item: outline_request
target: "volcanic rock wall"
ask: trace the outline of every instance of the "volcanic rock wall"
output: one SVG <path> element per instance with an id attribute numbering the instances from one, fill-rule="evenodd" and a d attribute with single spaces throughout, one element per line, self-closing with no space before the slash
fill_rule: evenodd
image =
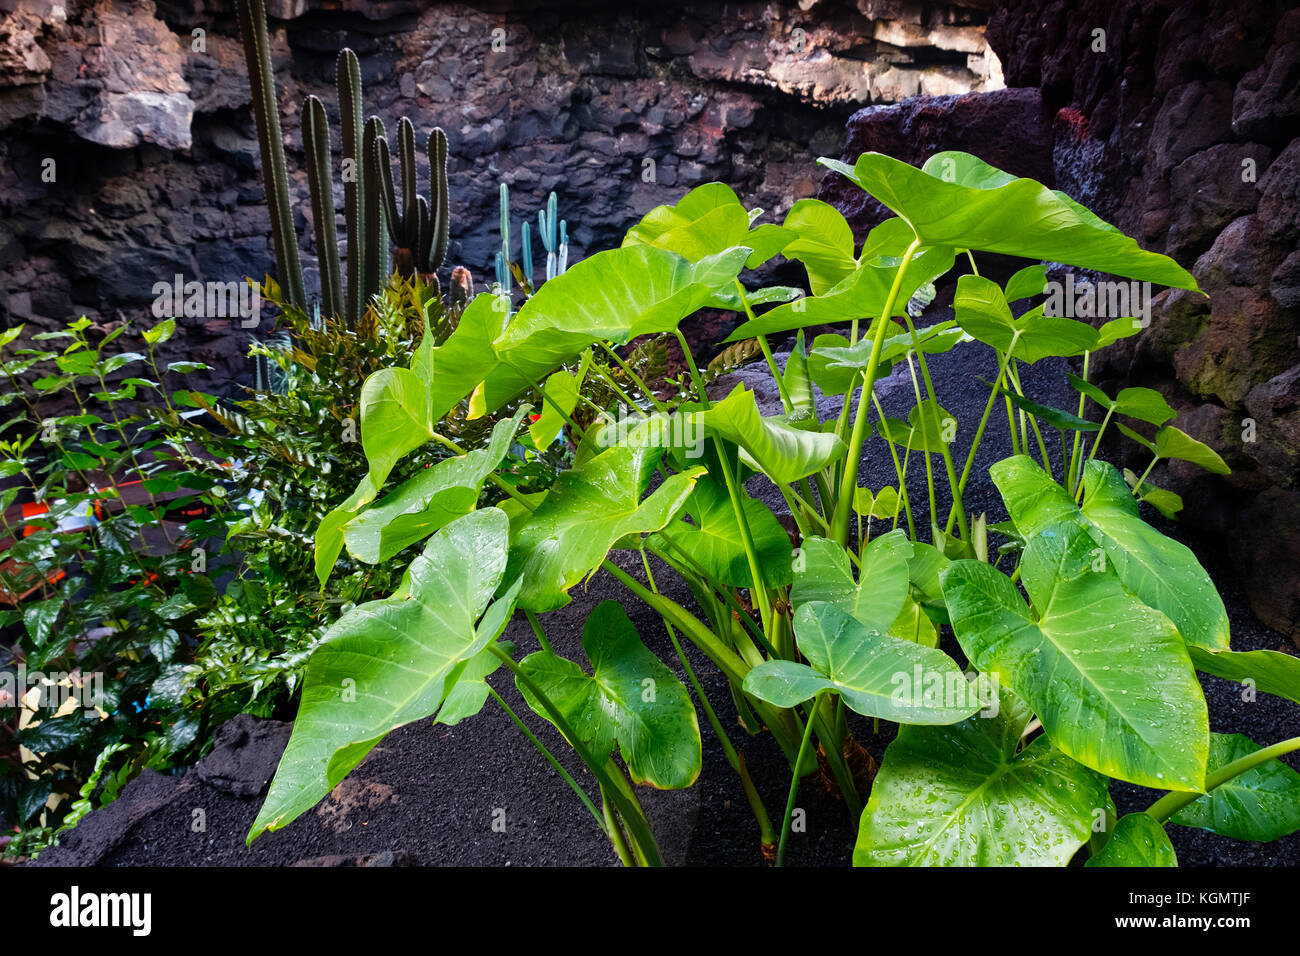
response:
<path id="1" fill-rule="evenodd" d="M 1206 295 L 1170 290 L 1155 298 L 1150 328 L 1102 353 L 1093 374 L 1104 386 L 1144 385 L 1160 389 L 1179 412 L 1178 426 L 1218 450 L 1234 470 L 1222 479 L 1180 462 L 1159 465 L 1151 479 L 1185 496 L 1184 522 L 1213 534 L 1233 558 L 1253 607 L 1264 622 L 1300 641 L 1300 10 L 1293 2 L 1234 3 L 1221 0 L 1014 0 L 991 14 L 987 38 L 1004 67 L 1008 88 L 997 93 L 918 98 L 903 104 L 865 108 L 849 120 L 845 158 L 873 148 L 917 164 L 937 149 L 963 149 L 1065 191 L 1154 250 L 1170 255 L 1192 271 Z M 843 209 L 860 234 L 886 215 L 880 206 L 839 178 L 827 177 L 820 194 Z M 1127 441 L 1115 449 L 1134 453 Z"/>
<path id="2" fill-rule="evenodd" d="M 1000 86 L 1000 73 L 982 38 L 987 13 L 978 6 L 862 0 L 625 5 L 581 2 L 423 3 L 406 0 L 270 0 L 271 44 L 308 284 L 317 282 L 298 117 L 306 94 L 321 95 L 338 130 L 335 57 L 347 45 L 361 57 L 367 112 L 382 116 L 390 131 L 404 114 L 422 131 L 441 124 L 450 139 L 452 264 L 466 264 L 480 285 L 490 277 L 498 238 L 497 192 L 501 181 L 511 184 L 515 258 L 520 227 L 555 189 L 576 257 L 615 244 L 640 214 L 702 182 L 724 179 L 747 200 L 778 216 L 817 186 L 816 155 L 838 153 L 846 116 L 866 103 Z M 151 323 L 152 284 L 175 277 L 224 282 L 273 270 L 248 84 L 230 0 L 0 0 L 0 316 L 36 332 L 83 313 L 104 324 L 125 318 Z M 248 381 L 247 334 L 228 318 L 190 317 L 172 347 L 216 366 L 210 386 L 220 391 Z"/>

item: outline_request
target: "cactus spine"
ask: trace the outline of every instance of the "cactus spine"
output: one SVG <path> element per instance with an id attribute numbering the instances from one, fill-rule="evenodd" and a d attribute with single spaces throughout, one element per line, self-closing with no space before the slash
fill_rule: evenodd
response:
<path id="1" fill-rule="evenodd" d="M 263 180 L 271 221 L 278 276 L 288 303 L 302 308 L 305 304 L 305 295 L 291 208 L 289 200 L 287 167 L 285 161 L 274 80 L 271 67 L 264 0 L 238 0 L 237 7 L 240 31 L 248 70 L 261 153 Z"/>

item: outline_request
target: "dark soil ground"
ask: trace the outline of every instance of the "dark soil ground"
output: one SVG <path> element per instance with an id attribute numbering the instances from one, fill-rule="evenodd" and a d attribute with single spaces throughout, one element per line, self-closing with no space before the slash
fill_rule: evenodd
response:
<path id="1" fill-rule="evenodd" d="M 395 732 L 317 809 L 246 849 L 243 842 L 260 804 L 260 796 L 192 771 L 184 780 L 147 775 L 114 805 L 87 818 L 59 849 L 43 854 L 40 864 L 164 865 L 411 864 L 430 865 L 617 865 L 615 855 L 580 803 L 498 706 L 490 701 L 479 716 L 450 729 L 423 721 Z M 708 866 L 761 866 L 758 832 L 736 778 L 702 717 L 705 765 L 696 786 L 684 792 L 640 792 L 669 863 Z M 581 624 L 596 603 L 609 597 L 623 601 L 649 648 L 682 673 L 660 621 L 603 572 L 575 591 L 572 605 L 543 619 L 556 651 L 582 661 Z M 804 782 L 797 804 L 806 811 L 807 830 L 792 836 L 788 864 L 799 866 L 848 866 L 855 832 L 841 802 L 812 778 Z M 1204 679 L 1213 731 L 1244 733 L 1263 744 L 1300 734 L 1300 709 L 1268 694 L 1246 703 L 1236 684 L 1208 677 Z M 778 818 L 789 782 L 788 766 L 770 737 L 747 738 L 737 723 L 724 678 L 690 646 L 687 653 L 732 739 L 743 752 L 771 815 Z M 989 350 L 968 346 L 930 361 L 942 405 L 959 420 L 957 447 L 967 447 L 988 395 L 975 378 L 992 379 L 996 371 Z M 1202 831 L 1171 825 L 1169 831 L 1182 865 L 1300 865 L 1300 833 L 1265 845 L 1242 843 Z M 1164 523 L 1161 528 L 1192 545 L 1219 585 L 1232 620 L 1234 650 L 1296 649 L 1253 618 L 1213 542 L 1186 537 L 1180 526 Z M 1004 413 L 992 417 L 966 496 L 968 510 L 988 512 L 990 522 L 1006 517 L 986 469 L 1008 453 L 1007 423 Z M 1066 363 L 1046 361 L 1024 371 L 1026 393 L 1047 404 L 1073 409 L 1078 397 L 1065 381 Z M 595 788 L 552 727 L 530 714 L 509 680 L 498 673 L 491 682 L 585 786 Z M 871 440 L 858 483 L 877 489 L 895 478 L 882 442 Z M 905 370 L 882 385 L 882 402 L 888 414 L 904 416 L 915 401 Z M 854 733 L 878 761 L 897 728 L 884 723 L 876 736 L 869 721 L 858 721 Z M 1142 808 L 1156 798 L 1154 793 L 1118 783 L 1111 789 L 1121 813 Z M 909 475 L 918 529 L 928 526 L 923 470 Z M 538 646 L 526 623 L 516 620 L 506 634 L 526 654 Z M 686 589 L 670 587 L 671 574 L 655 575 L 669 594 L 691 607 Z M 778 506 L 780 498 L 754 480 L 750 490 Z M 635 555 L 619 555 L 618 564 L 641 576 Z M 505 809 L 505 832 L 493 831 L 494 811 Z M 283 740 L 282 727 L 271 745 L 267 773 Z M 206 829 L 196 833 L 196 810 L 202 810 Z M 941 491 L 938 509 L 946 516 L 947 502 Z M 960 654 L 949 636 L 944 647 Z"/>

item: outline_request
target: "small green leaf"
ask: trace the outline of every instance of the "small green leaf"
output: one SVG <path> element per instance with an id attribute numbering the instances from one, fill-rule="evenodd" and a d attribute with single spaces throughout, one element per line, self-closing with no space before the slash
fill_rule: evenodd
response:
<path id="1" fill-rule="evenodd" d="M 1155 441 L 1156 453 L 1161 457 L 1188 461 L 1206 470 L 1216 474 L 1230 474 L 1231 470 L 1217 453 L 1208 446 L 1171 425 L 1166 425 L 1157 431 Z"/>
<path id="2" fill-rule="evenodd" d="M 529 655 L 519 666 L 557 707 L 582 741 L 590 745 L 599 760 L 617 744 L 634 783 L 665 789 L 683 789 L 693 785 L 702 767 L 702 748 L 697 716 L 685 686 L 643 643 L 623 608 L 616 601 L 604 601 L 594 609 L 583 626 L 583 645 L 593 670 L 589 676 L 577 665 L 546 650 Z M 517 687 L 535 713 L 550 719 L 533 691 L 517 678 Z"/>
<path id="3" fill-rule="evenodd" d="M 1089 858 L 1085 863 L 1085 867 L 1177 867 L 1176 854 L 1163 826 L 1146 813 L 1137 812 L 1125 815 L 1119 819 L 1101 851 Z"/>
<path id="4" fill-rule="evenodd" d="M 1270 842 L 1300 830 L 1300 774 L 1278 759 L 1271 759 L 1227 781 L 1179 811 L 1172 818 L 1173 823 L 1207 830 L 1235 839 L 1259 842 Z M 1211 734 L 1209 767 L 1212 772 L 1259 751 L 1261 747 L 1243 734 Z"/>

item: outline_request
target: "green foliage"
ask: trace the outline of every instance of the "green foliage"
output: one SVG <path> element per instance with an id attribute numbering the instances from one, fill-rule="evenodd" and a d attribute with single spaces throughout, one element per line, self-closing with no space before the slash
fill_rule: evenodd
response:
<path id="1" fill-rule="evenodd" d="M 675 645 L 682 635 L 724 673 L 745 729 L 772 734 L 791 765 L 791 786 L 776 859 L 783 859 L 800 778 L 812 771 L 811 738 L 859 833 L 853 859 L 861 865 L 1065 865 L 1084 849 L 1098 864 L 1173 862 L 1160 830 L 1171 818 L 1250 838 L 1272 838 L 1258 823 L 1296 800 L 1273 758 L 1300 747 L 1300 738 L 1255 751 L 1216 744 L 1194 665 L 1296 699 L 1288 662 L 1232 653 L 1223 605 L 1194 555 L 1141 520 L 1140 502 L 1171 510 L 1177 502 L 1138 475 L 1131 482 L 1095 456 L 1112 419 L 1159 460 L 1179 458 L 1222 472 L 1221 459 L 1174 427 L 1163 396 L 1137 388 L 1112 398 L 1086 381 L 1090 354 L 1138 330 L 1127 316 L 1094 326 L 1045 315 L 1043 264 L 1030 264 L 1001 288 L 974 272 L 975 253 L 1007 253 L 1196 290 L 1192 276 L 1062 195 L 958 153 L 941 153 L 920 169 L 871 153 L 852 166 L 826 161 L 898 214 L 871 232 L 859 251 L 841 215 L 819 202 L 797 203 L 782 225 L 761 224 L 726 185 L 709 184 L 647 214 L 622 244 L 553 277 L 514 312 L 507 294 L 480 295 L 403 361 L 373 371 L 359 392 L 363 472 L 316 529 L 317 569 L 326 588 L 348 567 L 338 555 L 392 560 L 433 533 L 392 596 L 347 611 L 312 655 L 294 738 L 251 837 L 308 809 L 395 726 L 445 710 L 447 723 L 471 718 L 487 701 L 497 667 L 509 669 L 529 708 L 560 730 L 598 787 L 601 806 L 560 769 L 626 865 L 661 860 L 634 785 L 688 786 L 699 770 L 698 721 L 684 687 L 647 649 L 619 605 L 603 603 L 583 628 L 584 662 L 563 658 L 538 616 L 569 603 L 571 588 L 602 570 L 661 616 Z M 999 368 L 982 418 L 960 424 L 943 408 L 926 356 L 965 346 L 992 349 Z M 1010 452 L 992 471 L 1010 519 L 967 514 L 961 496 L 997 400 L 1007 406 Z M 1053 409 L 1025 393 L 1022 367 L 1047 357 L 1081 357 L 1078 410 Z M 713 369 L 700 371 L 678 323 L 704 306 L 743 315 L 729 349 Z M 900 723 L 864 808 L 847 710 Z M 762 352 L 784 410 L 766 417 L 744 386 L 715 402 L 705 380 Z M 781 254 L 804 265 L 813 294 L 790 302 L 789 289 L 747 289 L 741 271 Z M 744 787 L 766 853 L 778 837 L 744 761 L 691 673 L 691 683 Z M 1125 819 L 1107 839 L 1093 824 L 1113 817 L 1108 777 L 1168 791 L 1138 820 Z M 879 419 L 873 393 L 880 376 L 906 361 L 918 396 L 907 421 Z M 957 261 L 973 265 L 958 281 L 955 321 L 917 329 L 912 320 Z M 857 472 L 870 436 L 881 436 L 898 480 L 876 494 L 858 485 Z M 668 335 L 683 349 L 687 376 L 650 386 L 640 375 Z M 848 327 L 796 347 L 780 370 L 765 336 L 831 321 Z M 519 661 L 496 638 L 517 603 L 542 648 Z M 649 554 L 683 578 L 697 605 L 690 610 L 660 593 Z M 931 524 L 918 530 L 906 475 L 924 472 Z M 846 398 L 838 419 L 819 421 L 812 385 Z M 947 480 L 954 505 L 945 523 L 937 510 L 935 475 Z M 608 558 L 612 551 L 641 552 L 644 579 Z M 790 512 L 776 515 L 759 503 L 757 484 L 775 490 Z M 1050 462 L 1041 425 L 1062 430 L 1062 459 Z M 653 337 L 634 364 L 615 351 L 641 335 Z M 645 413 L 626 429 L 608 415 L 629 402 Z M 524 436 L 521 402 L 545 416 Z M 355 679 L 356 704 L 343 705 L 344 680 Z M 1115 419 L 1160 429 L 1150 439 Z M 515 438 L 525 461 L 500 450 Z M 558 470 L 535 484 L 530 467 Z M 411 462 L 434 464 L 412 481 Z M 452 568 L 454 549 L 474 555 Z M 563 765 L 528 731 L 555 768 Z M 949 627 L 959 650 L 939 640 Z"/>

